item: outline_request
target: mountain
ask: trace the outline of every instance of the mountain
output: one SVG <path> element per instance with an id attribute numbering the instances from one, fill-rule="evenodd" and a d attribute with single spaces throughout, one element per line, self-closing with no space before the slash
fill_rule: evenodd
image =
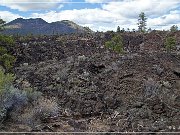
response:
<path id="1" fill-rule="evenodd" d="M 62 34 L 79 33 L 91 33 L 92 31 L 87 27 L 83 27 L 71 21 L 67 20 L 60 21 L 49 23 L 40 18 L 32 19 L 33 18 L 29 19 L 18 18 L 6 24 L 5 27 L 6 28 L 3 32 L 4 34 L 13 35 L 17 34 L 22 35 L 32 34 L 35 35 L 47 35 Z"/>

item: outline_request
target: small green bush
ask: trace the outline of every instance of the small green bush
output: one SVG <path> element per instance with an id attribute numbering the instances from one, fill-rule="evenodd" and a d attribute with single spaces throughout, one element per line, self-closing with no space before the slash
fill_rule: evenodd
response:
<path id="1" fill-rule="evenodd" d="M 121 36 L 122 35 L 118 35 L 114 36 L 111 40 L 112 41 L 107 41 L 105 44 L 106 47 L 118 53 L 123 53 L 123 40 Z"/>
<path id="2" fill-rule="evenodd" d="M 0 56 L 2 56 L 2 55 L 7 53 L 7 49 L 5 47 L 1 46 L 0 47 Z"/>
<path id="3" fill-rule="evenodd" d="M 169 52 L 175 47 L 176 42 L 175 37 L 167 37 L 165 43 L 165 47 L 168 53 Z"/>
<path id="4" fill-rule="evenodd" d="M 10 46 L 14 45 L 15 42 L 13 37 L 12 36 L 2 35 L 0 33 L 0 43 L 6 45 L 6 46 Z"/>
<path id="5" fill-rule="evenodd" d="M 5 70 L 9 72 L 12 68 L 14 63 L 15 63 L 16 58 L 12 55 L 11 56 L 10 51 L 13 45 L 14 45 L 14 41 L 13 37 L 5 35 L 1 35 L 0 33 L 0 63 L 5 69 Z"/>
<path id="6" fill-rule="evenodd" d="M 4 92 L 7 87 L 11 87 L 10 86 L 14 80 L 15 79 L 14 75 L 9 73 L 5 74 L 2 68 L 0 68 L 0 95 Z"/>
<path id="7" fill-rule="evenodd" d="M 0 56 L 0 61 L 3 65 L 7 71 L 11 70 L 16 60 L 17 59 L 13 56 L 9 54 L 2 54 L 4 55 Z"/>

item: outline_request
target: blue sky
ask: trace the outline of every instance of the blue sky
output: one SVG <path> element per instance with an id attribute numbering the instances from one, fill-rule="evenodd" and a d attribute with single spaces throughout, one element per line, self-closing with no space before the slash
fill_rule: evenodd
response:
<path id="1" fill-rule="evenodd" d="M 117 26 L 127 29 L 128 28 L 133 29 L 137 29 L 137 20 L 139 12 L 145 12 L 148 19 L 147 22 L 147 27 L 151 27 L 153 29 L 169 29 L 172 25 L 176 25 L 180 28 L 180 0 L 120 0 L 0 0 L 0 17 L 8 22 L 20 17 L 25 18 L 41 18 L 48 22 L 52 22 L 64 20 L 70 20 L 75 22 L 83 26 L 87 26 L 96 31 L 116 30 Z"/>

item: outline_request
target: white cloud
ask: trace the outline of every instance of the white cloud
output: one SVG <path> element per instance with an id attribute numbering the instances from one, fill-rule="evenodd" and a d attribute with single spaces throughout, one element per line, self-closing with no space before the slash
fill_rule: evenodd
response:
<path id="1" fill-rule="evenodd" d="M 120 28 L 121 27 L 133 29 L 133 28 L 137 28 L 137 22 L 138 14 L 143 11 L 147 15 L 148 19 L 148 26 L 146 27 L 158 28 L 162 28 L 166 27 L 162 25 L 164 25 L 168 26 L 172 24 L 176 24 L 180 23 L 180 19 L 179 10 L 175 10 L 178 6 L 179 0 L 171 0 L 173 1 L 169 2 L 166 0 L 125 0 L 123 1 L 114 2 L 106 3 L 102 4 L 102 8 L 88 9 L 70 10 L 66 10 L 58 12 L 53 11 L 46 13 L 42 14 L 36 13 L 32 14 L 32 17 L 40 17 L 49 22 L 64 20 L 70 20 L 84 26 L 88 26 L 94 30 L 111 30 L 111 29 L 115 30 L 119 24 Z M 101 2 L 105 0 L 103 0 L 86 0 L 86 2 Z"/>
<path id="2" fill-rule="evenodd" d="M 171 27 L 169 26 L 175 25 L 179 25 L 180 27 L 180 16 L 179 11 L 175 10 L 176 11 L 172 11 L 168 14 L 166 14 L 162 16 L 160 16 L 156 18 L 150 18 L 147 23 L 148 23 L 149 26 L 156 28 L 164 29 L 168 29 Z"/>
<path id="3" fill-rule="evenodd" d="M 44 14 L 34 13 L 32 15 L 33 18 L 41 18 L 47 21 L 47 22 L 51 22 L 63 20 L 70 20 L 75 22 L 81 25 L 89 26 L 95 30 L 101 30 L 99 29 L 100 27 L 98 26 L 109 26 L 109 27 L 113 25 L 112 22 L 116 21 L 116 16 L 115 16 L 109 12 L 101 9 L 95 8 L 97 9 L 82 9 L 78 10 L 74 9 L 75 10 L 65 10 L 60 12 L 52 11 L 48 12 Z M 88 25 L 91 24 L 93 25 Z"/>
<path id="4" fill-rule="evenodd" d="M 0 11 L 0 18 L 7 22 L 14 20 L 14 19 L 22 17 L 23 16 L 17 15 L 19 14 L 14 14 L 8 11 Z"/>
<path id="5" fill-rule="evenodd" d="M 0 5 L 8 7 L 12 9 L 16 9 L 20 11 L 36 10 L 42 10 L 54 8 L 58 8 L 58 7 L 63 4 L 60 4 L 60 2 L 64 2 L 68 0 L 37 0 L 39 1 L 35 0 L 1 0 L 1 1 Z"/>
<path id="6" fill-rule="evenodd" d="M 90 3 L 105 3 L 116 2 L 123 1 L 121 0 L 85 0 L 85 2 Z"/>
<path id="7" fill-rule="evenodd" d="M 176 26 L 177 24 L 180 28 L 180 1 L 178 0 L 170 0 L 172 1 L 164 0 L 114 0 L 108 3 L 102 3 L 104 2 L 108 2 L 108 0 L 86 0 L 84 1 L 93 3 L 98 2 L 102 2 L 101 7 L 101 8 L 88 9 L 88 8 L 81 9 L 63 10 L 58 12 L 56 11 L 52 11 L 41 13 L 34 13 L 29 17 L 36 18 L 41 18 L 48 22 L 52 22 L 64 20 L 70 20 L 84 26 L 88 26 L 92 29 L 96 31 L 97 30 L 101 31 L 102 29 L 103 31 L 110 30 L 116 30 L 116 29 L 118 25 L 122 28 L 128 28 L 133 29 L 133 28 L 137 29 L 137 22 L 138 14 L 143 11 L 147 16 L 148 18 L 147 23 L 147 27 L 151 27 L 153 29 L 166 29 L 175 24 Z M 28 7 L 24 7 L 22 6 L 16 8 L 23 10 L 31 9 L 40 9 L 39 5 L 33 6 L 33 2 Z M 46 9 L 55 6 L 62 8 L 63 5 L 51 5 L 41 4 L 41 9 Z M 63 1 L 61 0 L 48 0 L 51 1 Z M 22 1 L 31 1 L 29 0 L 21 0 Z M 56 3 L 51 3 L 54 4 L 58 4 Z M 4 0 L 2 1 L 6 1 L 8 0 Z M 10 0 L 8 1 L 12 1 L 14 0 Z"/>
<path id="8" fill-rule="evenodd" d="M 98 3 L 107 2 L 109 0 L 85 0 L 85 2 L 92 3 Z"/>
<path id="9" fill-rule="evenodd" d="M 33 13 L 32 16 L 36 18 L 36 17 L 40 17 L 49 22 L 51 22 L 61 20 L 71 20 L 81 24 L 94 23 L 111 23 L 114 19 L 115 21 L 115 16 L 113 16 L 110 12 L 96 8 L 97 9 L 87 9 L 75 10 L 77 9 L 71 10 L 65 10 L 60 12 L 52 11 L 45 13 L 46 14 Z"/>
<path id="10" fill-rule="evenodd" d="M 114 14 L 119 14 L 126 17 L 131 18 L 136 18 L 139 13 L 143 11 L 144 12 L 149 16 L 157 15 L 156 16 L 162 15 L 171 10 L 178 7 L 179 6 L 178 3 L 180 4 L 180 1 L 178 0 L 171 0 L 171 2 L 169 2 L 166 0 L 133 0 L 127 1 L 129 0 L 123 0 L 125 1 L 116 2 L 105 4 L 104 3 L 102 9 L 109 11 Z"/>
<path id="11" fill-rule="evenodd" d="M 63 3 L 62 5 L 61 3 L 58 7 L 58 9 L 60 9 L 64 7 Z"/>

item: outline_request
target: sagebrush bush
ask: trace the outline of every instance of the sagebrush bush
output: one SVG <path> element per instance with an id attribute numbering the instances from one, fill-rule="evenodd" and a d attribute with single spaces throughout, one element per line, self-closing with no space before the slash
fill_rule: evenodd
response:
<path id="1" fill-rule="evenodd" d="M 39 99 L 38 98 L 42 96 L 42 93 L 33 89 L 34 88 L 29 87 L 27 88 L 22 89 L 26 92 L 26 93 L 28 100 L 30 103 L 35 102 Z"/>
<path id="2" fill-rule="evenodd" d="M 40 97 L 39 99 L 34 102 L 32 106 L 27 107 L 21 115 L 19 115 L 16 113 L 12 113 L 11 115 L 14 121 L 18 122 L 22 124 L 26 124 L 32 127 L 34 127 L 36 125 L 41 123 L 42 122 L 46 121 L 48 118 L 57 117 L 59 113 L 59 108 L 57 102 L 54 100 L 50 100 L 43 97 Z"/>
<path id="3" fill-rule="evenodd" d="M 17 122 L 20 124 L 27 124 L 28 126 L 32 126 L 32 127 L 38 123 L 44 122 L 47 119 L 53 117 L 57 117 L 59 113 L 59 108 L 57 103 L 55 100 L 51 100 L 43 97 L 41 92 L 36 91 L 33 89 L 29 87 L 22 90 L 17 89 L 13 86 L 13 82 L 15 78 L 13 74 L 7 73 L 5 74 L 3 69 L 0 68 L 0 124 L 2 124 L 5 119 L 10 118 L 15 122 Z"/>
<path id="4" fill-rule="evenodd" d="M 148 78 L 148 79 L 144 81 L 144 89 L 145 97 L 149 97 L 153 96 L 158 95 L 159 89 L 160 89 L 160 85 L 151 78 Z"/>
<path id="5" fill-rule="evenodd" d="M 38 117 L 42 120 L 43 120 L 50 117 L 56 117 L 58 114 L 59 109 L 58 106 L 57 102 L 54 100 L 52 100 L 44 98 L 39 98 L 41 99 L 37 100 L 37 103 L 34 109 L 33 109 L 35 113 L 36 116 L 37 114 L 37 118 Z"/>
<path id="6" fill-rule="evenodd" d="M 18 89 L 13 87 L 14 86 L 9 87 L 3 94 L 3 102 L 2 102 L 4 107 L 8 110 L 11 109 L 9 110 L 16 109 L 20 109 L 20 108 L 28 103 L 28 100 L 27 95 L 25 91 L 22 91 Z"/>
<path id="7" fill-rule="evenodd" d="M 28 88 L 30 89 L 20 90 L 18 89 L 13 86 L 13 82 L 15 78 L 14 75 L 9 73 L 5 74 L 3 70 L 3 69 L 0 68 L 0 125 L 7 117 L 7 116 L 11 118 L 16 121 L 18 121 L 18 116 L 20 116 L 26 107 L 28 107 L 33 102 L 35 106 L 37 105 L 37 101 L 40 102 L 38 99 L 41 97 L 41 93 L 33 90 L 34 89 Z M 38 113 L 33 113 L 35 114 L 39 114 L 39 118 L 41 114 L 41 116 L 44 116 L 42 112 L 46 112 L 51 111 L 53 109 L 45 107 L 46 109 L 44 110 L 42 109 L 43 105 L 41 105 L 42 104 L 44 104 L 39 102 L 40 106 L 37 107 L 36 112 L 40 112 Z M 40 109 L 42 111 L 39 111 L 37 110 Z M 47 105 L 47 101 L 46 103 L 43 103 Z M 57 106 L 54 104 L 53 104 L 53 105 Z M 42 102 L 44 102 L 43 100 Z"/>
<path id="8" fill-rule="evenodd" d="M 5 74 L 3 70 L 1 68 L 0 70 L 0 117 L 1 115 L 0 120 L 1 122 L 5 119 L 9 111 L 14 109 L 18 109 L 20 108 L 27 103 L 28 100 L 27 99 L 26 93 L 23 91 L 21 91 L 13 87 L 12 82 L 13 82 L 15 78 L 13 74 Z"/>

